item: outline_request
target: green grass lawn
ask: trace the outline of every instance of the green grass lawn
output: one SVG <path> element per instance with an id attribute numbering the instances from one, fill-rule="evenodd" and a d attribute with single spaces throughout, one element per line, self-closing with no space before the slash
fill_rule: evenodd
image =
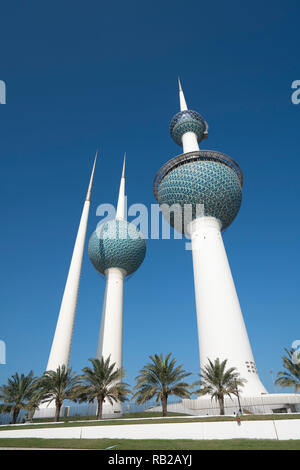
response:
<path id="1" fill-rule="evenodd" d="M 168 417 L 159 419 L 151 419 L 146 412 L 143 416 L 143 419 L 146 415 L 148 419 L 144 419 L 126 421 L 125 419 L 116 419 L 116 418 L 97 421 L 78 421 L 70 422 L 70 421 L 58 423 L 52 422 L 46 424 L 40 423 L 42 424 L 14 425 L 9 425 L 0 427 L 0 435 L 1 437 L 1 431 L 16 429 L 37 429 L 51 427 L 70 427 L 93 426 L 122 425 L 145 424 L 174 423 L 210 422 L 223 421 L 235 421 L 235 418 L 231 416 L 216 416 L 196 418 L 187 417 L 179 418 L 172 418 L 171 413 Z M 245 415 L 241 417 L 241 421 L 277 420 L 288 419 L 300 419 L 300 414 L 273 414 L 269 415 Z"/>
<path id="2" fill-rule="evenodd" d="M 269 440 L 250 440 L 244 439 L 222 440 L 144 440 L 108 439 L 43 439 L 33 438 L 27 439 L 0 439 L 0 447 L 41 448 L 53 448 L 57 449 L 61 448 L 74 449 L 105 449 L 111 446 L 117 446 L 110 451 L 126 450 L 300 450 L 300 440 L 277 441 Z"/>

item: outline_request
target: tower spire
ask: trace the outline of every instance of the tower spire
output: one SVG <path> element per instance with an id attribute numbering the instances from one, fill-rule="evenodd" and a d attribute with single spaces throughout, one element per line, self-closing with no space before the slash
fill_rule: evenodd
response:
<path id="1" fill-rule="evenodd" d="M 90 201 L 91 198 L 91 194 L 93 182 L 95 169 L 98 154 L 98 150 L 97 149 L 95 156 L 93 165 L 91 175 L 90 180 L 86 197 L 85 201 Z"/>
<path id="2" fill-rule="evenodd" d="M 188 109 L 185 98 L 182 87 L 180 79 L 180 77 L 178 77 L 179 93 L 180 107 L 180 111 L 183 111 L 188 110 Z"/>
<path id="3" fill-rule="evenodd" d="M 124 155 L 122 174 L 120 184 L 119 194 L 117 208 L 116 215 L 116 219 L 125 219 L 125 176 L 126 156 L 126 151 Z"/>
<path id="4" fill-rule="evenodd" d="M 124 154 L 123 167 L 122 174 L 122 178 L 125 178 L 125 174 L 126 162 L 126 151 Z"/>

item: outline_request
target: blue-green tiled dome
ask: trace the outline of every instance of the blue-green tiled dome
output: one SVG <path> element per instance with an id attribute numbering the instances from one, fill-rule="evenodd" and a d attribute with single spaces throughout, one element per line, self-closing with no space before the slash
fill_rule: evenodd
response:
<path id="1" fill-rule="evenodd" d="M 94 266 L 100 273 L 104 274 L 106 269 L 113 267 L 117 267 L 126 271 L 126 275 L 129 275 L 136 271 L 143 261 L 145 256 L 146 248 L 145 241 L 140 232 L 135 225 L 125 220 L 111 220 L 99 226 L 90 238 L 88 246 L 88 253 L 91 261 Z"/>
<path id="2" fill-rule="evenodd" d="M 156 196 L 159 204 L 166 204 L 170 206 L 174 204 L 178 204 L 183 208 L 184 204 L 192 204 L 192 218 L 194 219 L 196 215 L 196 204 L 203 204 L 204 216 L 211 216 L 220 220 L 223 229 L 230 225 L 238 213 L 241 203 L 242 194 L 241 187 L 241 183 L 238 175 L 234 169 L 227 165 L 216 161 L 201 159 L 203 160 L 188 161 L 169 170 L 159 183 Z M 171 215 L 170 225 L 174 226 L 174 217 Z"/>
<path id="3" fill-rule="evenodd" d="M 170 133 L 173 139 L 178 145 L 183 145 L 181 140 L 184 133 L 189 132 L 193 132 L 197 135 L 198 143 L 202 140 L 207 129 L 207 124 L 198 112 L 191 110 L 186 110 L 178 113 L 174 116 L 170 124 Z"/>

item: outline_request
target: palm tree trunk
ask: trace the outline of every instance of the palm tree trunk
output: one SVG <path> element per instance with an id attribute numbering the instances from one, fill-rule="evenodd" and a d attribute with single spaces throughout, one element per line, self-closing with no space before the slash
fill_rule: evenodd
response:
<path id="1" fill-rule="evenodd" d="M 220 415 L 224 415 L 225 414 L 224 407 L 224 397 L 222 396 L 219 397 L 220 414 Z"/>
<path id="2" fill-rule="evenodd" d="M 19 413 L 19 408 L 14 408 L 13 412 L 12 423 L 13 424 L 14 424 L 18 421 L 17 420 Z"/>
<path id="3" fill-rule="evenodd" d="M 55 422 L 59 422 L 59 418 L 60 414 L 61 405 L 60 403 L 56 403 L 55 421 Z"/>
<path id="4" fill-rule="evenodd" d="M 102 412 L 103 400 L 104 399 L 100 398 L 97 401 L 98 403 L 97 418 L 99 420 L 103 419 L 102 418 Z"/>
<path id="5" fill-rule="evenodd" d="M 28 421 L 31 421 L 34 415 L 35 411 L 34 408 L 32 411 L 31 409 L 28 413 L 28 416 L 27 417 Z"/>
<path id="6" fill-rule="evenodd" d="M 161 399 L 162 407 L 162 415 L 163 417 L 167 416 L 167 398 L 164 394 Z"/>

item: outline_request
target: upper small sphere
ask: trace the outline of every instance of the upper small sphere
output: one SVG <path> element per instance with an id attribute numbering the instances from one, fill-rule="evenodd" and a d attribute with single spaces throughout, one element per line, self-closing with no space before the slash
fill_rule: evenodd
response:
<path id="1" fill-rule="evenodd" d="M 185 110 L 176 114 L 173 118 L 170 124 L 170 133 L 173 139 L 178 145 L 182 145 L 182 137 L 184 133 L 189 132 L 194 132 L 197 136 L 198 143 L 204 138 L 207 133 L 207 124 L 198 112 L 191 110 Z"/>
<path id="2" fill-rule="evenodd" d="M 90 238 L 88 246 L 88 253 L 91 261 L 94 266 L 100 273 L 104 274 L 107 269 L 113 267 L 121 268 L 129 275 L 136 271 L 143 261 L 145 256 L 146 248 L 145 240 L 136 226 L 123 219 L 111 220 L 99 226 Z"/>

